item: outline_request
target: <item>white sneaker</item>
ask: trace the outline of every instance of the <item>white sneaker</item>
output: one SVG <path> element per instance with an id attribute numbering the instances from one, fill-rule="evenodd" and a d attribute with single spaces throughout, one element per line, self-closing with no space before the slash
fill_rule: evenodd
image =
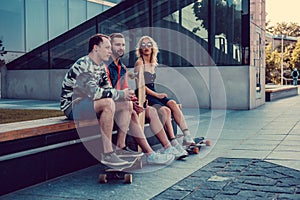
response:
<path id="1" fill-rule="evenodd" d="M 195 145 L 195 142 L 191 135 L 185 135 L 183 139 L 183 145 L 190 146 L 191 145 Z"/>
<path id="2" fill-rule="evenodd" d="M 186 156 L 187 157 L 189 155 L 187 151 L 184 149 L 182 145 L 178 144 L 173 147 L 176 148 L 178 152 L 182 153 L 181 154 Z"/>
<path id="3" fill-rule="evenodd" d="M 147 163 L 150 164 L 155 164 L 166 165 L 171 163 L 175 158 L 175 156 L 171 154 L 162 154 L 155 152 L 154 152 L 148 156 L 147 157 Z"/>
<path id="4" fill-rule="evenodd" d="M 176 160 L 181 159 L 187 156 L 186 154 L 178 151 L 175 147 L 171 146 L 172 147 L 169 147 L 162 152 L 164 154 L 172 154 L 174 155 Z"/>

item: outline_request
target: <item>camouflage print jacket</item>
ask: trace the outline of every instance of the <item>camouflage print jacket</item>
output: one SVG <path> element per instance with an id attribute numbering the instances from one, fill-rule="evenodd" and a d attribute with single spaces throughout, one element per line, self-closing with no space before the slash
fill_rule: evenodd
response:
<path id="1" fill-rule="evenodd" d="M 76 102 L 82 100 L 80 99 L 89 98 L 95 100 L 103 98 L 112 98 L 116 100 L 124 98 L 124 92 L 113 88 L 108 81 L 105 67 L 102 63 L 99 67 L 89 56 L 84 56 L 76 61 L 68 71 L 62 83 L 62 89 L 60 101 L 60 106 L 62 111 L 66 114 L 70 114 L 72 107 L 72 102 Z"/>

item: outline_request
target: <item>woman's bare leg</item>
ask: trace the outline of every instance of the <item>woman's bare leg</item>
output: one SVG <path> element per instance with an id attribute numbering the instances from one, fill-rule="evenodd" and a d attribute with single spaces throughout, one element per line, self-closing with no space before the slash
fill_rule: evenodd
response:
<path id="1" fill-rule="evenodd" d="M 190 145 L 195 143 L 188 128 L 183 114 L 181 110 L 177 104 L 174 100 L 169 100 L 171 101 L 168 101 L 167 105 L 170 109 L 172 112 L 175 122 L 176 122 L 183 133 L 184 134 L 184 138 L 183 140 L 185 144 Z"/>
<path id="2" fill-rule="evenodd" d="M 167 135 L 159 118 L 159 116 L 155 108 L 151 107 L 152 106 L 147 106 L 146 111 L 146 117 L 149 119 L 150 123 L 150 127 L 152 131 L 156 136 L 164 148 L 167 148 L 171 146 L 170 142 L 168 139 Z"/>

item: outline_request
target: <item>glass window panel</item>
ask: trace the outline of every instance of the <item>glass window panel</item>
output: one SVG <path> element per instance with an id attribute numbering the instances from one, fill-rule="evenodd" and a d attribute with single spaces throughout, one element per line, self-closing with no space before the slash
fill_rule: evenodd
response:
<path id="1" fill-rule="evenodd" d="M 143 27 L 150 27 L 150 23 L 151 19 L 149 19 L 149 1 L 143 0 L 145 1 L 139 1 L 131 6 L 126 8 L 122 7 L 119 7 L 115 14 L 108 13 L 103 16 L 99 17 L 98 21 L 100 22 L 98 25 L 98 32 L 109 34 L 115 32 L 124 32 L 125 36 L 129 37 L 127 40 L 126 49 L 130 51 L 124 56 L 126 57 L 122 60 L 129 60 L 127 64 L 128 67 L 133 67 L 136 60 L 135 53 L 135 48 L 138 41 L 142 35 L 149 34 L 149 29 L 136 29 Z M 126 3 L 128 2 L 123 2 Z"/>
<path id="2" fill-rule="evenodd" d="M 123 0 L 106 0 L 107 2 L 111 2 L 116 4 L 122 1 Z"/>
<path id="3" fill-rule="evenodd" d="M 88 19 L 92 18 L 96 16 L 105 10 L 103 10 L 103 5 L 101 4 L 91 2 L 87 2 L 87 13 Z"/>
<path id="4" fill-rule="evenodd" d="M 242 13 L 241 0 L 216 0 L 214 6 L 215 13 L 213 21 L 215 23 L 214 30 L 213 34 L 215 38 L 214 44 L 211 44 L 213 58 L 218 65 L 235 65 L 241 63 L 241 38 L 242 34 L 241 30 L 242 24 Z"/>
<path id="5" fill-rule="evenodd" d="M 50 40 L 63 33 L 68 30 L 68 15 L 67 0 L 48 0 L 49 10 L 49 38 Z"/>
<path id="6" fill-rule="evenodd" d="M 178 1 L 173 1 L 173 2 L 164 0 L 164 1 L 155 2 L 152 6 L 153 17 L 152 22 L 154 27 L 158 27 L 165 28 L 169 30 L 173 30 L 175 31 L 179 30 L 180 22 L 180 14 L 178 10 Z M 181 65 L 180 53 L 172 53 L 172 46 L 174 42 L 179 46 L 181 46 L 180 42 L 181 42 L 177 36 L 173 35 L 168 31 L 162 31 L 165 29 L 157 29 L 153 34 L 153 38 L 157 43 L 160 50 L 158 57 L 158 62 L 167 66 Z M 182 50 L 178 47 L 178 51 Z"/>
<path id="7" fill-rule="evenodd" d="M 69 0 L 69 29 L 71 29 L 83 22 L 87 19 L 87 5 L 86 0 Z"/>
<path id="8" fill-rule="evenodd" d="M 112 7 L 104 5 L 103 5 L 103 11 L 107 10 L 108 9 Z"/>
<path id="9" fill-rule="evenodd" d="M 193 38 L 197 42 L 199 46 L 195 45 L 197 44 L 192 45 L 187 42 L 188 49 L 190 49 L 190 53 L 193 54 L 190 57 L 196 65 L 200 66 L 203 65 L 209 65 L 210 63 L 209 55 L 208 50 L 208 26 L 203 24 L 207 24 L 209 19 L 207 9 L 208 11 L 208 7 L 206 3 L 201 5 L 201 8 L 199 8 L 200 4 L 201 1 L 198 0 L 197 2 L 184 6 L 181 11 L 182 12 L 181 17 L 182 25 L 184 29 L 188 30 L 188 35 Z"/>
<path id="10" fill-rule="evenodd" d="M 162 64 L 175 67 L 178 66 L 205 65 L 206 59 L 202 59 L 202 55 L 207 57 L 207 46 L 208 41 L 207 36 L 208 34 L 207 27 L 202 28 L 201 24 L 203 17 L 207 21 L 207 7 L 203 8 L 201 14 L 197 13 L 199 11 L 198 7 L 199 1 L 196 2 L 191 0 L 181 1 L 162 1 L 156 2 L 153 6 L 153 25 L 156 27 L 160 27 L 173 30 L 174 31 L 162 31 L 163 37 L 157 39 L 159 43 L 164 45 L 164 50 L 161 50 L 159 56 L 159 60 Z M 174 49 L 174 43 L 176 43 L 176 49 Z M 169 32 L 169 35 L 165 35 Z M 170 38 L 167 40 L 164 38 Z"/>
<path id="11" fill-rule="evenodd" d="M 192 62 L 183 55 L 188 52 L 191 59 L 205 60 L 204 53 L 197 50 L 201 47 L 212 56 L 216 64 L 221 65 L 230 65 L 241 64 L 241 60 L 249 57 L 245 53 L 249 45 L 249 39 L 242 40 L 241 38 L 250 38 L 247 29 L 249 22 L 247 18 L 248 13 L 244 2 L 249 0 L 216 0 L 212 1 L 208 0 L 166 0 L 154 1 L 142 0 L 140 1 L 124 1 L 120 4 L 98 16 L 97 20 L 91 20 L 76 27 L 70 33 L 57 38 L 49 43 L 50 48 L 50 56 L 51 68 L 67 68 L 79 57 L 86 54 L 87 44 L 86 44 L 89 37 L 97 32 L 108 34 L 115 32 L 124 32 L 128 43 L 127 47 L 130 51 L 128 54 L 129 66 L 133 66 L 136 59 L 134 52 L 135 47 L 138 40 L 142 35 L 151 35 L 158 43 L 159 47 L 165 46 L 160 50 L 159 57 L 159 62 L 171 66 L 189 66 L 196 62 Z M 67 27 L 68 14 L 67 9 L 67 1 L 72 9 L 69 16 L 70 17 L 80 11 L 75 11 L 80 0 L 48 0 L 49 6 L 50 39 L 66 31 Z M 88 17 L 101 13 L 103 8 L 102 4 L 97 4 L 90 2 L 86 2 L 87 10 L 94 12 L 89 12 Z M 47 61 L 44 57 L 48 54 L 42 49 L 35 52 L 37 58 Z M 166 32 L 161 29 L 155 32 L 153 28 L 147 27 L 164 28 L 174 31 L 182 35 L 179 37 L 175 36 L 169 31 Z M 198 62 L 196 66 L 207 65 L 209 62 Z M 1 0 L 0 6 L 3 1 L 9 4 L 10 0 Z M 174 46 L 177 51 L 168 51 Z M 208 2 L 215 2 L 215 4 L 208 4 Z M 243 13 L 243 25 L 241 21 Z M 242 34 L 247 37 L 241 37 Z"/>
<path id="12" fill-rule="evenodd" d="M 208 40 L 208 27 L 202 26 L 202 23 L 206 23 L 205 22 L 203 22 L 208 20 L 208 13 L 206 12 L 200 15 L 197 15 L 198 8 L 198 4 L 196 3 L 194 3 L 187 6 L 182 9 L 182 26 L 184 27 L 200 38 L 207 42 Z M 203 11 L 203 9 L 207 9 L 209 8 L 205 7 L 201 10 Z"/>
<path id="13" fill-rule="evenodd" d="M 0 39 L 2 40 L 6 50 L 9 51 L 17 51 L 24 52 L 25 50 L 25 43 L 24 22 L 24 1 L 22 0 L 1 0 L 0 3 Z M 10 28 L 5 28 L 5 27 L 9 27 Z"/>
<path id="14" fill-rule="evenodd" d="M 78 30 L 73 30 L 73 32 L 66 35 L 61 36 L 61 37 L 58 42 L 57 40 L 55 43 L 51 44 L 50 52 L 51 68 L 56 69 L 68 68 L 79 58 L 83 56 L 88 54 L 88 41 L 90 37 L 96 33 L 95 29 L 95 25 L 91 26 L 93 24 L 88 24 L 86 25 L 82 25 L 82 27 Z"/>
<path id="15" fill-rule="evenodd" d="M 26 8 L 26 50 L 27 52 L 33 49 L 47 41 L 48 37 L 47 30 L 48 32 L 47 26 L 48 22 L 47 21 L 47 1 L 45 0 L 29 0 L 31 1 L 26 1 L 25 10 Z"/>

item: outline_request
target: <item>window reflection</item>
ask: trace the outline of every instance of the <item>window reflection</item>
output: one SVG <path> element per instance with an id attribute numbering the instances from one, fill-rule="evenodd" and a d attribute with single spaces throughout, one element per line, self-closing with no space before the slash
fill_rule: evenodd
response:
<path id="1" fill-rule="evenodd" d="M 24 16 L 24 2 L 23 0 L 17 1 L 5 0 L 1 0 L 0 7 L 0 28 L 1 26 L 0 32 L 0 36 L 2 40 L 5 45 L 5 49 L 8 51 L 14 51 L 19 50 L 17 51 L 23 52 L 25 51 L 25 47 Z M 10 28 L 5 28 L 8 27 Z"/>
<path id="2" fill-rule="evenodd" d="M 48 38 L 48 33 L 47 35 L 48 30 L 47 21 L 47 2 L 44 0 L 43 1 L 39 0 L 30 0 L 32 1 L 27 1 L 25 5 L 26 13 L 26 51 L 28 51 L 32 50 L 36 47 L 43 44 Z M 38 33 L 40 34 L 35 34 Z"/>
<path id="3" fill-rule="evenodd" d="M 73 28 L 83 22 L 87 19 L 87 9 L 85 9 L 86 5 L 86 1 L 84 0 L 69 0 L 69 25 L 70 29 Z"/>
<path id="4" fill-rule="evenodd" d="M 144 27 L 159 27 L 173 30 L 181 33 L 189 39 L 175 38 L 170 32 L 166 33 L 162 32 L 163 37 L 155 38 L 159 44 L 163 44 L 165 48 L 160 51 L 158 59 L 163 64 L 173 67 L 182 67 L 189 66 L 193 63 L 199 66 L 211 66 L 209 61 L 199 49 L 200 46 L 212 57 L 215 64 L 224 66 L 229 65 L 239 65 L 249 63 L 249 15 L 248 0 L 187 0 L 183 1 L 177 0 L 171 0 L 151 1 L 143 0 L 135 2 L 129 1 L 124 1 L 116 6 L 99 15 L 104 9 L 103 5 L 96 6 L 94 1 L 85 2 L 87 6 L 87 13 L 83 12 L 68 22 L 66 19 L 69 13 L 69 17 L 75 15 L 84 0 L 69 0 L 69 5 L 66 0 L 49 0 L 49 14 L 50 36 L 54 37 L 59 34 L 69 26 L 77 24 L 83 19 L 83 14 L 89 16 L 94 14 L 98 16 L 76 27 L 71 31 L 51 41 L 42 48 L 38 48 L 30 59 L 36 58 L 40 61 L 40 55 L 50 55 L 49 59 L 42 58 L 42 60 L 50 60 L 51 64 L 45 65 L 54 68 L 67 68 L 74 59 L 86 54 L 86 47 L 84 41 L 91 35 L 97 32 L 108 34 L 115 32 L 119 32 Z M 143 33 L 135 33 L 135 36 L 130 35 L 128 49 L 134 49 L 138 39 Z M 133 66 L 136 59 L 134 53 L 129 52 L 129 66 Z M 184 59 L 179 55 L 188 52 L 189 59 Z M 167 50 L 173 48 L 176 43 L 176 52 L 171 52 Z M 72 9 L 68 11 L 67 5 Z M 192 60 L 193 62 L 190 63 L 186 60 Z"/>
<path id="5" fill-rule="evenodd" d="M 48 0 L 49 10 L 49 38 L 50 40 L 61 34 L 67 30 L 68 28 L 68 19 L 67 14 L 68 16 L 67 7 L 67 0 L 59 0 L 61 1 L 53 0 Z"/>
<path id="6" fill-rule="evenodd" d="M 156 26 L 174 29 L 189 35 L 193 34 L 198 43 L 206 49 L 213 58 L 217 65 L 238 65 L 243 63 L 242 55 L 242 49 L 243 51 L 242 42 L 242 0 L 218 0 L 214 1 L 206 0 L 199 0 L 197 1 L 192 1 L 186 5 L 181 4 L 177 5 L 177 10 L 169 6 L 168 10 L 161 8 L 155 9 L 154 12 L 160 13 L 160 19 L 154 20 Z M 178 63 L 174 63 L 177 58 L 171 58 L 169 63 L 172 62 L 174 66 L 179 66 L 183 64 L 180 59 L 177 59 Z M 163 13 L 169 12 L 175 10 L 166 16 Z M 166 57 L 162 55 L 161 57 Z"/>

